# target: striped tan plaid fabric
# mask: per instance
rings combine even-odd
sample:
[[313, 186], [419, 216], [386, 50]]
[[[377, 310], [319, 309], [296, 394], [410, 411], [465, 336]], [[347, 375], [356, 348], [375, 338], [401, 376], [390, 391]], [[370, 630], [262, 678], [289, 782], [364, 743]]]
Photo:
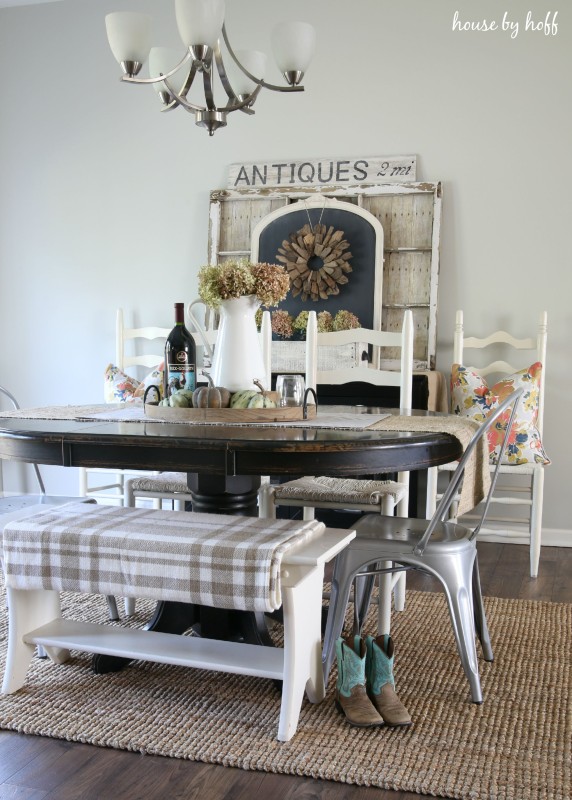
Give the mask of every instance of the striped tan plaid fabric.
[[32, 516], [6, 524], [3, 533], [3, 560], [7, 586], [23, 589], [49, 589], [187, 602], [221, 608], [271, 612], [281, 606], [280, 567], [284, 554], [295, 545], [324, 531], [324, 524], [316, 521], [299, 522], [199, 513], [116, 507], [82, 503], [72, 503], [55, 508], [48, 508]]

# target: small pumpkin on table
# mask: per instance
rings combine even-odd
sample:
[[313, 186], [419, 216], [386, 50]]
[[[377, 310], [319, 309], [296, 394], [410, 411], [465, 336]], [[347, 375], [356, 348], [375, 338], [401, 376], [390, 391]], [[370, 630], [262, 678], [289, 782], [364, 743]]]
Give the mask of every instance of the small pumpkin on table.
[[236, 409], [269, 408], [273, 408], [277, 407], [277, 403], [271, 398], [259, 381], [253, 380], [254, 384], [260, 389], [256, 390], [249, 389], [236, 392], [232, 395], [230, 402], [230, 407]]
[[211, 377], [207, 372], [202, 372], [208, 381], [208, 386], [202, 386], [195, 389], [192, 396], [192, 403], [194, 408], [228, 408], [231, 403], [231, 393], [226, 387], [215, 386]]

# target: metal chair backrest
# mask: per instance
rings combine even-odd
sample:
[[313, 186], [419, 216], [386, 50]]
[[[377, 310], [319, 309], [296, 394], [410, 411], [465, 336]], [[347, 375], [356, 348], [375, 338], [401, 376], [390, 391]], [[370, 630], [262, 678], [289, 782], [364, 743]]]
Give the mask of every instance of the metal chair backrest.
[[[358, 328], [334, 332], [318, 333], [316, 312], [310, 311], [306, 335], [306, 384], [316, 390], [317, 384], [342, 384], [357, 381], [382, 386], [400, 386], [400, 407], [406, 409], [411, 408], [412, 398], [413, 356], [413, 318], [411, 310], [407, 309], [404, 314], [401, 332], [389, 332], [370, 329]], [[360, 348], [371, 345], [373, 349], [372, 364], [364, 360], [354, 366], [323, 370], [318, 369], [318, 347], [323, 346], [339, 346], [357, 343]], [[380, 349], [389, 347], [400, 349], [400, 368], [396, 370], [381, 369]]]
[[[38, 465], [34, 462], [33, 466], [36, 478], [39, 488], [41, 496], [46, 494], [45, 487], [43, 481]], [[0, 386], [0, 393], [7, 397], [15, 410], [18, 410], [20, 407], [16, 399], [12, 393], [4, 387]]]
[[[436, 509], [422, 537], [413, 551], [419, 555], [423, 552], [431, 536], [439, 524], [449, 516], [449, 509], [457, 494], [468, 462], [479, 443], [497, 421], [511, 408], [510, 416], [507, 422], [500, 451], [500, 455], [504, 452], [508, 443], [517, 408], [524, 391], [523, 389], [518, 389], [510, 394], [499, 406], [487, 416], [473, 436], [460, 460]], [[499, 457], [492, 475], [489, 489], [478, 521], [469, 538], [474, 539], [477, 535], [485, 519], [496, 486], [501, 458]]]
[[[460, 459], [456, 469], [422, 537], [415, 548], [415, 553], [419, 555], [423, 552], [436, 527], [449, 516], [449, 509], [455, 499], [464, 476], [467, 463], [479, 443], [492, 427], [502, 416], [508, 408], [512, 407], [503, 438], [499, 454], [505, 453], [518, 405], [525, 390], [518, 389], [510, 395], [481, 423]], [[477, 535], [484, 521], [492, 499], [497, 481], [501, 459], [499, 456], [491, 477], [491, 481], [479, 519], [469, 538], [474, 539]]]

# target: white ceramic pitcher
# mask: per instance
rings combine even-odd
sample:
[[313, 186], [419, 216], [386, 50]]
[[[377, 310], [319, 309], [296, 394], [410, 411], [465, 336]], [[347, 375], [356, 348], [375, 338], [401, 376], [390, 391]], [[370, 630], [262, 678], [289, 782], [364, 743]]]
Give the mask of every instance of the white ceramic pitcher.
[[215, 385], [225, 387], [233, 392], [243, 389], [255, 389], [254, 380], [259, 381], [265, 388], [269, 389], [267, 369], [255, 320], [255, 313], [261, 303], [254, 294], [225, 300], [220, 303], [220, 322], [213, 351], [204, 327], [197, 319], [192, 310], [193, 306], [203, 301], [197, 300], [189, 304], [187, 312], [190, 319], [203, 342], [206, 354], [212, 359], [212, 365], [209, 371]]

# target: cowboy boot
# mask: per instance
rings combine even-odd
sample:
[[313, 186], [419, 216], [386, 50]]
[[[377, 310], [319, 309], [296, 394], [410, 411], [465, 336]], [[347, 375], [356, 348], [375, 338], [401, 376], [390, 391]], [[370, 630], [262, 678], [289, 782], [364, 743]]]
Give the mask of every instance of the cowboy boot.
[[408, 712], [395, 693], [393, 671], [394, 649], [393, 641], [389, 635], [385, 634], [375, 638], [371, 636], [366, 636], [366, 651], [367, 693], [372, 703], [387, 725], [392, 727], [397, 726], [410, 726], [412, 721]]
[[350, 636], [346, 638], [339, 638], [336, 643], [336, 650], [338, 670], [336, 689], [336, 706], [344, 714], [351, 725], [359, 727], [367, 727], [383, 725], [383, 720], [374, 707], [367, 694], [365, 673], [366, 661], [366, 645], [361, 636]]

